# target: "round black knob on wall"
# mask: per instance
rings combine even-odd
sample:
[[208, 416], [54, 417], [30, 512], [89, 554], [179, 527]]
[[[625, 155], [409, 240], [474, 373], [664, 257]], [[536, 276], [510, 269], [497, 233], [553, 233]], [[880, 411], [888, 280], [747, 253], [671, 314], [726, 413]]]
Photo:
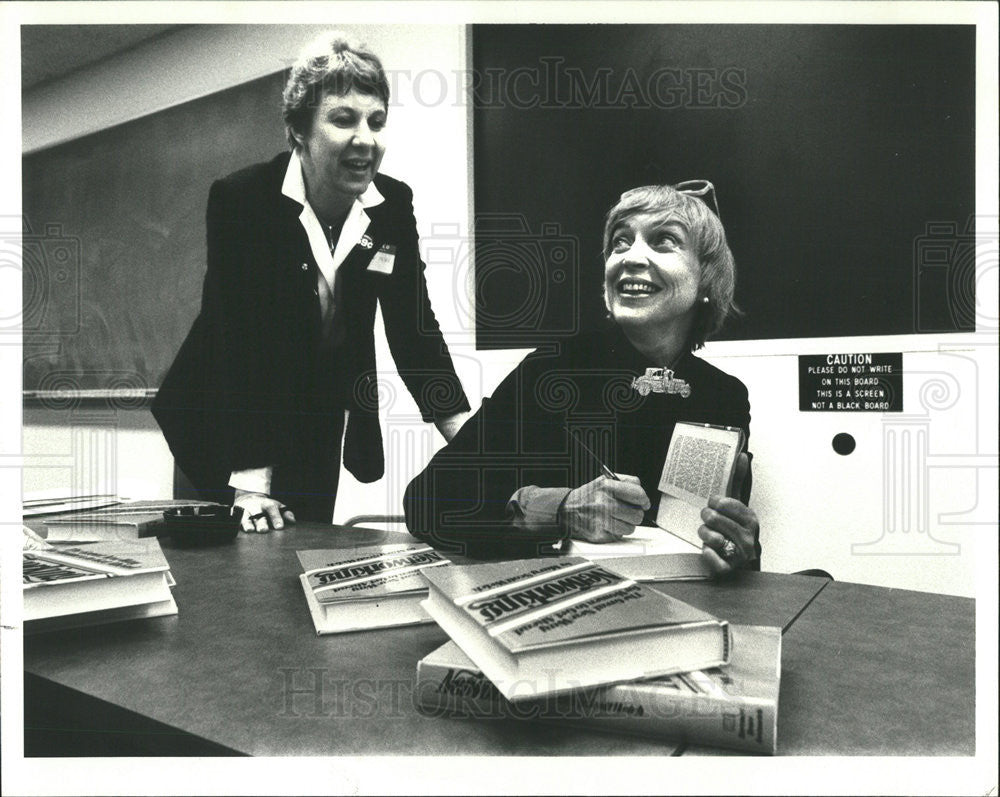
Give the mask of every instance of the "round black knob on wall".
[[853, 436], [847, 433], [839, 433], [832, 439], [832, 446], [835, 452], [845, 456], [850, 454], [856, 449], [856, 442]]

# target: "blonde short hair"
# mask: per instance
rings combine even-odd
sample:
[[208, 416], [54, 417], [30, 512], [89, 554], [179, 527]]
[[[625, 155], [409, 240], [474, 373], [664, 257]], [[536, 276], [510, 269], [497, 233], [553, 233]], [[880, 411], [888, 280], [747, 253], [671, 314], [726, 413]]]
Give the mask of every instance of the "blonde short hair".
[[316, 108], [327, 93], [339, 96], [355, 91], [378, 97], [388, 110], [389, 98], [389, 84], [380, 59], [363, 45], [350, 40], [344, 33], [335, 31], [322, 34], [309, 43], [302, 51], [292, 69], [283, 92], [282, 111], [288, 143], [294, 149], [297, 145], [295, 134], [306, 135], [310, 130]]
[[692, 237], [701, 269], [699, 293], [709, 299], [708, 303], [700, 304], [688, 340], [691, 351], [702, 347], [707, 339], [721, 328], [729, 315], [740, 312], [734, 301], [736, 274], [735, 262], [721, 221], [705, 202], [694, 196], [680, 192], [670, 185], [650, 185], [632, 189], [624, 193], [606, 216], [603, 239], [603, 256], [606, 261], [611, 253], [611, 240], [615, 229], [623, 220], [639, 214], [650, 213], [676, 218], [684, 223]]

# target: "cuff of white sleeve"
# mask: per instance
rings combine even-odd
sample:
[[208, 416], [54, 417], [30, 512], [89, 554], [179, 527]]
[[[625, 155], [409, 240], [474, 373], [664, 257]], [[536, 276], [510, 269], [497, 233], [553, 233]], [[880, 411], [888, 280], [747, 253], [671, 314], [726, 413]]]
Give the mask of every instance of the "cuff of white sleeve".
[[259, 493], [266, 495], [270, 494], [273, 467], [268, 466], [263, 468], [258, 468], [232, 472], [228, 485], [238, 490]]

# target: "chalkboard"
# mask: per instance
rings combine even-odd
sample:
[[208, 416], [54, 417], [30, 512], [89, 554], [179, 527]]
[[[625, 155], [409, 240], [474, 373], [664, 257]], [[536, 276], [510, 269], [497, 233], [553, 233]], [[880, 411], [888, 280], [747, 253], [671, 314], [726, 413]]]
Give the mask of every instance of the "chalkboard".
[[280, 110], [284, 74], [278, 73], [26, 156], [23, 160], [23, 234], [24, 390], [28, 391], [64, 391], [69, 398], [109, 391], [140, 394], [158, 387], [198, 312], [205, 266], [205, 207], [211, 182], [239, 168], [270, 158], [287, 147]]
[[975, 329], [974, 231], [975, 29], [969, 26], [721, 25], [483, 25], [473, 29], [477, 322], [477, 344], [490, 348], [537, 344], [572, 335], [603, 312], [601, 242], [604, 215], [623, 190], [640, 185], [703, 178], [714, 182], [738, 270], [737, 300], [746, 314], [727, 325], [722, 339], [761, 339], [950, 332]]

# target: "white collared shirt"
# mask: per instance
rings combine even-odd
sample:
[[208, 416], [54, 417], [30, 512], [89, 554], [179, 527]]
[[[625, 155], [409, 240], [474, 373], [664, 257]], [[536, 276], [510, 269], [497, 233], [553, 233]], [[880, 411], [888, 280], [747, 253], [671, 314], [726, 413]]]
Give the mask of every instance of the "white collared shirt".
[[[331, 305], [336, 271], [365, 234], [369, 225], [369, 219], [365, 211], [384, 202], [384, 198], [372, 182], [364, 192], [356, 198], [348, 213], [335, 246], [331, 252], [327, 234], [307, 199], [301, 161], [296, 151], [292, 151], [281, 189], [283, 195], [302, 205], [299, 220], [306, 234], [312, 254], [319, 269], [319, 279], [325, 280], [326, 286], [317, 286], [324, 318], [335, 310]], [[232, 472], [228, 486], [245, 491], [269, 494], [274, 467], [265, 467]]]
[[320, 270], [332, 290], [337, 269], [366, 232], [369, 225], [369, 219], [365, 210], [383, 203], [384, 198], [372, 182], [351, 206], [332, 254], [327, 234], [306, 197], [306, 190], [300, 159], [297, 153], [293, 150], [282, 186], [282, 194], [303, 206], [299, 218], [310, 244], [311, 251]]

